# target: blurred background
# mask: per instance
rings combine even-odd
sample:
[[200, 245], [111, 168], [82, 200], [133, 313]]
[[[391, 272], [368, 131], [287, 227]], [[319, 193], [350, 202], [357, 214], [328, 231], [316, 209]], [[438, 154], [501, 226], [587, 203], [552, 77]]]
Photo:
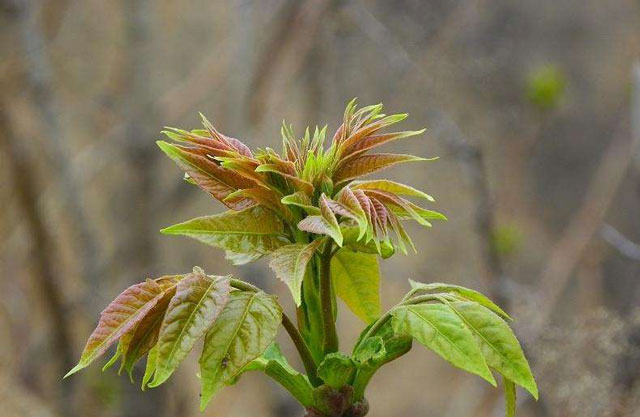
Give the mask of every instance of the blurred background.
[[[428, 128], [426, 135], [394, 144], [393, 150], [441, 159], [384, 173], [425, 190], [438, 198], [433, 206], [451, 219], [428, 230], [408, 225], [421, 253], [382, 261], [384, 307], [392, 306], [408, 289], [407, 279], [452, 282], [491, 293], [515, 318], [513, 326], [525, 345], [542, 392], [537, 404], [522, 393], [519, 416], [637, 417], [640, 412], [640, 66], [640, 3], [636, 0], [398, 0], [242, 0], [226, 1], [114, 0], [0, 0], [0, 416], [198, 417], [197, 355], [192, 355], [165, 386], [142, 393], [128, 378], [95, 366], [65, 381], [60, 378], [77, 358], [103, 307], [124, 288], [149, 276], [190, 271], [195, 264], [214, 274], [234, 273], [288, 299], [287, 289], [273, 278], [264, 261], [238, 268], [227, 265], [222, 253], [184, 238], [159, 236], [160, 227], [223, 210], [221, 205], [182, 180], [182, 172], [154, 146], [163, 125], [197, 129], [201, 110], [222, 132], [245, 140], [248, 145], [280, 147], [279, 127], [284, 117], [301, 132], [308, 123], [338, 128], [346, 101], [359, 96], [361, 105], [384, 102], [388, 112], [410, 112], [402, 129]], [[503, 415], [501, 392], [451, 366], [416, 344], [406, 359], [385, 366], [370, 388], [371, 416], [473, 417]], [[301, 409], [277, 386], [260, 375], [249, 375], [220, 394], [202, 416], [301, 416]], [[338, 319], [345, 352], [364, 326], [342, 305]]]

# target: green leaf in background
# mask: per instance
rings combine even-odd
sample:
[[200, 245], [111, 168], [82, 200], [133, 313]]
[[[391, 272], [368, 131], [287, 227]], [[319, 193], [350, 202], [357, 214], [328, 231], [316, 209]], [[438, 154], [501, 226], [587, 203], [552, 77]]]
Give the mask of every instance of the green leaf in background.
[[171, 300], [167, 309], [158, 338], [158, 347], [156, 368], [153, 381], [148, 385], [152, 387], [158, 386], [168, 379], [177, 367], [188, 354], [199, 339], [204, 336], [229, 301], [230, 285], [230, 276], [208, 276], [200, 268], [194, 268], [193, 273], [188, 275], [178, 283], [175, 296]]
[[[268, 210], [258, 206], [239, 211], [229, 211], [216, 215], [200, 217], [162, 229], [163, 234], [188, 236], [202, 242], [231, 252], [236, 256], [231, 259], [247, 261], [255, 259], [270, 253], [276, 249], [287, 244], [287, 241], [283, 234], [283, 224], [279, 217]], [[238, 258], [238, 254], [244, 254], [246, 258]]]
[[356, 368], [351, 358], [340, 352], [327, 354], [323, 361], [317, 368], [318, 375], [325, 383], [325, 384], [333, 388], [338, 389], [348, 384], [348, 383], [355, 373]]
[[331, 275], [336, 293], [357, 316], [367, 323], [371, 323], [380, 316], [380, 277], [377, 256], [354, 251], [348, 248], [343, 248], [338, 251], [331, 260]]
[[205, 408], [215, 393], [223, 386], [233, 381], [249, 363], [260, 356], [273, 341], [277, 333], [282, 317], [281, 309], [275, 298], [262, 292], [233, 291], [227, 305], [205, 337], [203, 352], [199, 361], [200, 365], [202, 386], [201, 409]]
[[144, 282], [129, 287], [114, 299], [101, 314], [99, 322], [96, 328], [89, 338], [82, 353], [79, 363], [64, 376], [67, 377], [84, 368], [107, 351], [109, 347], [125, 334], [135, 327], [160, 301], [167, 291], [171, 291], [177, 284], [182, 276], [175, 276], [174, 279], [154, 280], [149, 279]]
[[506, 319], [511, 320], [511, 317], [504, 311], [487, 297], [475, 290], [452, 284], [436, 283], [423, 283], [414, 281], [410, 279], [409, 281], [412, 289], [416, 291], [437, 292], [443, 292], [456, 294], [458, 296], [462, 299], [475, 302], [487, 308]]
[[419, 342], [435, 352], [455, 366], [472, 373], [479, 375], [493, 385], [497, 385], [489, 369], [474, 335], [467, 327], [464, 322], [451, 307], [445, 304], [420, 304], [401, 307], [393, 311], [393, 328], [395, 332], [412, 336]]
[[503, 377], [504, 391], [505, 401], [506, 417], [515, 417], [516, 409], [516, 388], [514, 383], [508, 379]]
[[488, 365], [510, 380], [526, 389], [536, 400], [538, 397], [538, 389], [528, 363], [517, 339], [506, 322], [490, 310], [476, 303], [467, 301], [448, 302], [451, 307], [476, 337]]
[[286, 283], [290, 290], [293, 298], [297, 306], [301, 306], [301, 292], [303, 280], [307, 267], [308, 263], [321, 245], [326, 241], [326, 237], [315, 240], [308, 244], [293, 244], [284, 246], [278, 249], [271, 254], [272, 258], [269, 265], [274, 271], [279, 279]]

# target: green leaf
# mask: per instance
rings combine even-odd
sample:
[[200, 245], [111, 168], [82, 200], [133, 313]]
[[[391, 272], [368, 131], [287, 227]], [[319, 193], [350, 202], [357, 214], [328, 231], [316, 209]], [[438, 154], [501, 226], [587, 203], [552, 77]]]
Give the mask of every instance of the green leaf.
[[368, 190], [371, 189], [384, 191], [399, 195], [422, 198], [432, 202], [435, 201], [433, 197], [419, 190], [404, 184], [388, 180], [380, 179], [382, 180], [356, 181], [350, 185], [351, 188], [356, 189]]
[[333, 388], [338, 389], [348, 384], [353, 375], [355, 374], [356, 368], [351, 358], [340, 352], [327, 354], [323, 361], [317, 368], [318, 375], [325, 383], [325, 384]]
[[334, 255], [331, 261], [331, 275], [336, 293], [357, 316], [367, 323], [371, 323], [380, 316], [380, 297], [379, 292], [380, 280], [378, 263], [376, 255], [356, 252], [348, 248], [343, 248]]
[[286, 283], [290, 290], [297, 307], [301, 305], [301, 292], [303, 279], [307, 269], [307, 265], [321, 244], [325, 242], [327, 238], [321, 238], [313, 241], [309, 244], [294, 244], [283, 246], [271, 254], [272, 258], [269, 265], [274, 271], [279, 279]]
[[510, 316], [486, 296], [475, 290], [452, 284], [436, 283], [427, 283], [417, 282], [410, 279], [409, 281], [412, 289], [415, 291], [438, 292], [443, 292], [452, 293], [465, 300], [472, 301], [477, 303], [487, 308], [506, 319], [511, 320]]
[[359, 238], [359, 228], [352, 226], [342, 226], [341, 231], [344, 241], [344, 245], [357, 252], [361, 252], [369, 254], [379, 254], [384, 260], [390, 257], [395, 253], [395, 249], [392, 243], [387, 240], [380, 242], [380, 252], [378, 252], [378, 248], [376, 244], [373, 240], [366, 241], [366, 237]]
[[445, 304], [420, 304], [401, 307], [393, 311], [393, 328], [395, 332], [412, 336], [419, 342], [436, 353], [455, 366], [480, 376], [495, 386], [496, 382], [489, 369], [478, 344], [473, 334], [451, 307]]
[[339, 246], [342, 246], [343, 239], [337, 219], [328, 204], [326, 196], [323, 193], [320, 198], [320, 215], [309, 216], [300, 221], [297, 226], [300, 230], [316, 234], [321, 234], [330, 236]]
[[287, 361], [280, 349], [278, 343], [273, 342], [260, 357], [256, 359], [246, 366], [243, 372], [255, 370], [262, 371], [281, 385], [288, 391], [305, 407], [309, 407], [313, 405], [313, 389], [306, 376], [295, 370]]
[[376, 332], [377, 336], [372, 337], [362, 340], [363, 336], [367, 334], [370, 326], [365, 329], [360, 337], [353, 354], [353, 358], [359, 369], [353, 382], [354, 390], [354, 397], [357, 401], [362, 399], [367, 386], [369, 382], [377, 371], [384, 365], [406, 354], [412, 348], [412, 338], [402, 334], [395, 334], [393, 330], [390, 322], [387, 322]]
[[448, 303], [474, 334], [480, 345], [487, 364], [510, 380], [526, 389], [534, 398], [538, 399], [538, 389], [528, 363], [517, 339], [505, 321], [496, 314], [479, 304], [469, 301], [457, 301]]
[[223, 386], [233, 381], [249, 363], [260, 356], [273, 341], [275, 337], [282, 318], [281, 308], [274, 298], [262, 292], [257, 293], [240, 291], [232, 291], [229, 302], [205, 337], [204, 348], [199, 362], [201, 371], [202, 388], [201, 409], [205, 408], [215, 393]]
[[67, 377], [86, 367], [97, 358], [104, 354], [113, 343], [136, 326], [156, 305], [163, 297], [166, 292], [175, 287], [181, 276], [176, 276], [163, 280], [149, 280], [129, 287], [114, 299], [101, 314], [99, 322], [96, 328], [89, 338], [77, 365], [64, 376]]
[[303, 209], [307, 214], [312, 215], [320, 215], [320, 209], [312, 205], [311, 199], [308, 195], [301, 191], [293, 193], [282, 198], [281, 202], [286, 205], [291, 205], [299, 207]]
[[195, 344], [212, 326], [225, 306], [229, 302], [230, 284], [230, 276], [208, 276], [200, 268], [194, 268], [194, 272], [183, 279], [177, 286], [176, 293], [169, 304], [158, 337], [158, 357], [153, 381], [148, 386], [157, 387], [168, 379], [177, 367], [192, 349]]
[[[188, 236], [204, 243], [232, 252], [231, 258], [241, 262], [261, 257], [288, 243], [283, 233], [284, 229], [282, 221], [272, 212], [259, 206], [240, 211], [228, 211], [221, 214], [196, 218], [161, 230], [163, 234]], [[240, 258], [238, 254], [244, 254], [245, 258]]]
[[152, 377], [154, 376], [156, 370], [158, 351], [158, 346], [156, 345], [148, 352], [147, 358], [145, 372], [142, 379], [141, 388], [144, 391]]
[[516, 411], [516, 388], [514, 383], [508, 379], [503, 377], [505, 402], [506, 417], [515, 417]]

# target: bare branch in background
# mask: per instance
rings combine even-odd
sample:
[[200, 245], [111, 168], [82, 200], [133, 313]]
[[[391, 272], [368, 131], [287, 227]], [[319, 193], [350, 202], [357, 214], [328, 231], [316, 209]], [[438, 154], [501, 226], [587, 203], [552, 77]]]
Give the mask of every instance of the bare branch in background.
[[[34, 273], [35, 283], [49, 319], [49, 330], [52, 336], [54, 353], [57, 358], [53, 362], [57, 364], [57, 375], [63, 375], [65, 371], [71, 367], [75, 359], [70, 332], [73, 327], [68, 319], [61, 285], [55, 271], [55, 250], [52, 237], [37, 203], [37, 198], [39, 191], [33, 176], [34, 170], [20, 139], [13, 137], [3, 97], [0, 106], [0, 144], [7, 155], [6, 161], [10, 164], [11, 177], [13, 188], [21, 213], [24, 217], [32, 247], [31, 256], [35, 269]], [[61, 412], [69, 416], [73, 415], [71, 405], [73, 387], [72, 382], [61, 384], [63, 392], [59, 397], [58, 406]]]
[[59, 174], [58, 182], [69, 211], [69, 220], [73, 221], [74, 225], [72, 229], [76, 235], [77, 255], [84, 279], [94, 288], [99, 284], [101, 278], [97, 267], [97, 246], [83, 206], [81, 188], [73, 171], [70, 157], [73, 153], [72, 147], [68, 144], [59, 120], [60, 116], [58, 112], [60, 108], [56, 101], [52, 85], [52, 69], [46, 51], [46, 45], [42, 31], [36, 16], [38, 4], [36, 0], [25, 0], [22, 5], [19, 17], [22, 42], [26, 61], [25, 70], [31, 91], [34, 97], [34, 102], [41, 117], [45, 129], [43, 133], [46, 138], [48, 147], [46, 151], [54, 168], [54, 172]]
[[640, 261], [640, 245], [630, 240], [611, 225], [607, 224], [603, 224], [599, 232], [600, 237], [608, 243], [620, 253], [631, 260]]
[[[266, 112], [270, 84], [277, 71], [282, 69], [283, 55], [288, 53], [296, 57], [287, 67], [287, 72], [293, 76], [297, 75], [299, 71], [307, 61], [308, 56], [317, 40], [317, 36], [325, 18], [339, 4], [339, 0], [313, 1], [307, 1], [289, 0], [283, 7], [283, 16], [279, 21], [279, 25], [274, 34], [268, 41], [268, 45], [258, 60], [250, 88], [251, 96], [248, 103], [249, 107], [250, 118], [255, 125], [260, 121]], [[284, 93], [281, 97], [287, 96]]]

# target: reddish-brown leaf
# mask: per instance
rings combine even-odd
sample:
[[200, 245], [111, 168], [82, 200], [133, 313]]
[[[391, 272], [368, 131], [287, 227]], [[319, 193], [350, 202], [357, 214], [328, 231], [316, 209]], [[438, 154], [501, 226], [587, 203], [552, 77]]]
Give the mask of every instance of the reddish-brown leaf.
[[372, 155], [365, 155], [357, 156], [338, 168], [334, 174], [333, 179], [336, 184], [347, 181], [382, 170], [399, 163], [415, 161], [423, 161], [426, 159], [410, 155], [396, 154], [374, 154]]

